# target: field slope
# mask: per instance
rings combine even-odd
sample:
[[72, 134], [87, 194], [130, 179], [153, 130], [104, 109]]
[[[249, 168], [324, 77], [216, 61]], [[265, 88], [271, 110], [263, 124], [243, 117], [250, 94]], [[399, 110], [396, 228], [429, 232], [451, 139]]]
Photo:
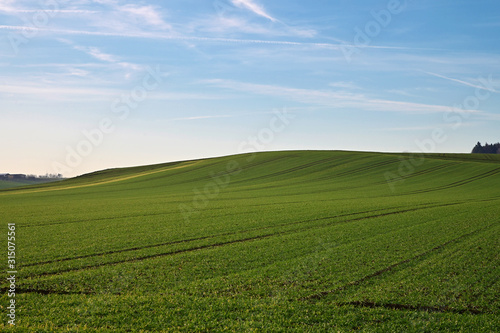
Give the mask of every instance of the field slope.
[[0, 180], [0, 190], [17, 187], [20, 187], [32, 185], [38, 185], [42, 184], [57, 181], [61, 181], [58, 179], [39, 179], [31, 180], [33, 179], [7, 180], [2, 180], [4, 179]]
[[[500, 156], [444, 154], [413, 155], [332, 151], [289, 151], [251, 154], [122, 169], [106, 170], [55, 183], [0, 191], [0, 216], [6, 244], [7, 223], [16, 223], [17, 270], [16, 293], [16, 332], [80, 331], [99, 332], [178, 332], [258, 331], [263, 332], [437, 332], [500, 332], [500, 243]], [[7, 330], [7, 282], [2, 282], [2, 330]]]

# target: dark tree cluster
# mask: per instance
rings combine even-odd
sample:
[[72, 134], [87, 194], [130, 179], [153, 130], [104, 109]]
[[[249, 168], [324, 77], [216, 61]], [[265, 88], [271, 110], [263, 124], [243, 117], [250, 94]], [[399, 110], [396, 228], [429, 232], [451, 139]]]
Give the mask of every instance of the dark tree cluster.
[[492, 144], [485, 143], [485, 144], [483, 147], [479, 141], [474, 148], [473, 147], [472, 153], [492, 154], [500, 154], [500, 143]]
[[25, 174], [12, 174], [6, 173], [4, 174], [0, 174], [0, 180], [52, 180], [63, 179], [63, 175], [61, 174], [49, 174], [37, 176], [32, 174], [27, 175]]

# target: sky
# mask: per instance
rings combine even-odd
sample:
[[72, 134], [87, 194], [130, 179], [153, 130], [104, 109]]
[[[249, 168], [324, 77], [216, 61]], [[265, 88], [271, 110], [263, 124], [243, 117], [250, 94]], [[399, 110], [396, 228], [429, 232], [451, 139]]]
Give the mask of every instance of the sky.
[[392, 152], [436, 152], [469, 153], [478, 141], [491, 143], [500, 141], [500, 3], [496, 0], [311, 0], [178, 0], [156, 1], [94, 0], [0, 0], [0, 137], [3, 144], [0, 160], [0, 172], [35, 174], [60, 173], [68, 177], [104, 169], [270, 150], [346, 150]]

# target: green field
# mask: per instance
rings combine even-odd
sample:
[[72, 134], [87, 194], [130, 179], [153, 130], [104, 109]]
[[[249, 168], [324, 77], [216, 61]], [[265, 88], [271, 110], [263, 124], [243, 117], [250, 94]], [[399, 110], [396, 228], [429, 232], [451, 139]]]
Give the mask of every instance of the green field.
[[56, 181], [60, 181], [58, 178], [57, 180], [51, 179], [37, 179], [33, 180], [27, 179], [23, 179], [21, 180], [0, 180], [0, 190], [5, 189], [11, 188], [18, 187], [33, 185], [39, 185], [44, 183]]
[[[251, 332], [500, 332], [500, 156], [447, 154], [412, 155], [329, 151], [290, 151], [250, 154], [133, 168], [108, 170], [36, 187], [0, 191], [0, 216], [5, 240], [1, 243], [7, 245], [7, 223], [16, 223], [17, 274], [16, 289], [16, 332], [80, 331], [99, 332]], [[2, 285], [2, 330], [10, 331], [7, 321], [7, 284], [4, 277]]]

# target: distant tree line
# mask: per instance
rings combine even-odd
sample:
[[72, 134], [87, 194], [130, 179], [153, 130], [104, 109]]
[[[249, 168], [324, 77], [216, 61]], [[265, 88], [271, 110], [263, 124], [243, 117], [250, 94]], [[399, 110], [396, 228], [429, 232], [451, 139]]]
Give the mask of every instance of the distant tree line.
[[32, 174], [28, 175], [22, 174], [11, 174], [7, 173], [5, 174], [0, 174], [0, 180], [50, 180], [63, 179], [63, 175], [61, 174], [49, 174], [37, 176]]
[[479, 141], [474, 148], [473, 147], [472, 153], [492, 154], [500, 154], [500, 143], [492, 144], [485, 143], [485, 144], [483, 147]]

